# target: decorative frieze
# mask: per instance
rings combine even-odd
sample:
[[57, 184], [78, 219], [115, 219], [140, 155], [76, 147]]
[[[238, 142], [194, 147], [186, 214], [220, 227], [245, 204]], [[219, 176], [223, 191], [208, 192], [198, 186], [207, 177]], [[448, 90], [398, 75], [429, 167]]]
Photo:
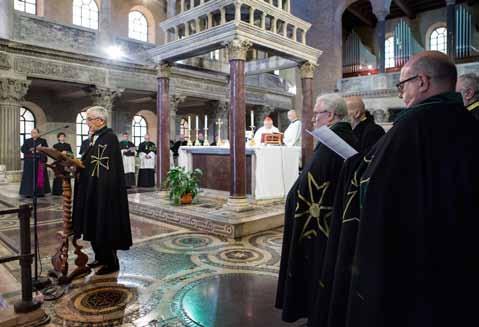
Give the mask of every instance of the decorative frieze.
[[9, 70], [11, 67], [10, 60], [10, 56], [6, 53], [0, 52], [0, 69], [5, 70]]

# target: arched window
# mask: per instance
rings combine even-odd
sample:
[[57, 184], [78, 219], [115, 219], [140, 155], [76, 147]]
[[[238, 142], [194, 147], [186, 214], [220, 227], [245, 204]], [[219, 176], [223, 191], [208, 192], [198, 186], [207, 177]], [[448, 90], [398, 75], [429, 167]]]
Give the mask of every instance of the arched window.
[[395, 62], [394, 43], [394, 38], [395, 37], [391, 36], [385, 39], [385, 68], [390, 68], [395, 67]]
[[15, 10], [25, 12], [31, 14], [36, 15], [37, 10], [36, 9], [36, 0], [14, 0], [14, 8]]
[[148, 41], [148, 25], [146, 17], [142, 13], [138, 11], [131, 11], [129, 14], [129, 27], [128, 25], [129, 31], [128, 36], [130, 38], [146, 42]]
[[430, 50], [440, 51], [444, 53], [447, 53], [447, 28], [445, 27], [438, 27], [432, 31], [429, 42], [430, 46]]
[[[21, 147], [24, 143], [25, 139], [30, 138], [30, 133], [32, 129], [36, 127], [36, 120], [34, 115], [31, 111], [24, 107], [20, 107], [20, 145]], [[21, 158], [23, 158], [23, 153], [21, 153]]]
[[132, 122], [132, 127], [133, 143], [138, 147], [139, 145], [143, 140], [144, 135], [147, 133], [148, 128], [146, 120], [141, 116], [139, 115], [135, 115]]
[[83, 141], [89, 137], [89, 128], [86, 122], [86, 112], [81, 112], [77, 115], [76, 120], [76, 152], [77, 156], [81, 156], [79, 154], [81, 145]]
[[73, 0], [73, 24], [93, 29], [98, 29], [98, 15], [99, 17], [98, 7], [95, 0]]

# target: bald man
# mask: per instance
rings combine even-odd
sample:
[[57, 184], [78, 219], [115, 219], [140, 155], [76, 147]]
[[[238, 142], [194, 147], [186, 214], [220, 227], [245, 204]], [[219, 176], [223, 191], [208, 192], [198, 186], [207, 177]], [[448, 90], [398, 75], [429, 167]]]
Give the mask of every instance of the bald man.
[[359, 181], [361, 212], [352, 275], [348, 313], [346, 320], [348, 327], [443, 326], [468, 326], [476, 314], [476, 303], [469, 298], [477, 295], [479, 271], [477, 265], [479, 243], [477, 235], [479, 228], [479, 149], [476, 144], [479, 137], [479, 124], [464, 107], [461, 95], [455, 92], [457, 76], [456, 67], [447, 55], [434, 51], [425, 51], [415, 55], [403, 66], [397, 86], [399, 94], [408, 109], [394, 124], [387, 134], [375, 145], [373, 155]]
[[457, 92], [461, 93], [463, 100], [465, 106], [472, 114], [475, 118], [479, 120], [479, 75], [472, 73], [459, 76], [456, 87]]
[[360, 152], [366, 153], [385, 133], [383, 128], [375, 123], [372, 115], [365, 108], [362, 98], [358, 96], [346, 98], [346, 100], [348, 111], [348, 115], [351, 121], [353, 131], [359, 142]]

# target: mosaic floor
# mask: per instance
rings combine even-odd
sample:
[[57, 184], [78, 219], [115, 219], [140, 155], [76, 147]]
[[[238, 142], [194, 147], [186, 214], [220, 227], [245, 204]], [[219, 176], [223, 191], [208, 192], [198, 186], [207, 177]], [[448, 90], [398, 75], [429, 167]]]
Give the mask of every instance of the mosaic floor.
[[[289, 325], [280, 321], [280, 312], [273, 307], [275, 296], [282, 238], [280, 229], [271, 230], [237, 240], [231, 240], [205, 233], [195, 232], [131, 214], [134, 245], [129, 251], [119, 251], [121, 272], [105, 276], [89, 275], [72, 283], [65, 291], [65, 295], [57, 300], [44, 302], [43, 308], [50, 317], [50, 326], [209, 326], [227, 327], [272, 326], [302, 326], [304, 322]], [[48, 196], [40, 200], [39, 219], [39, 230], [43, 271], [50, 269], [49, 256], [56, 250], [55, 233], [61, 226], [60, 198]], [[19, 263], [0, 264], [0, 297], [10, 303], [19, 297]], [[11, 255], [18, 247], [18, 224], [15, 216], [1, 216], [0, 221], [0, 256]], [[18, 203], [24, 201], [17, 198], [15, 185], [0, 186], [0, 210], [5, 203]]]

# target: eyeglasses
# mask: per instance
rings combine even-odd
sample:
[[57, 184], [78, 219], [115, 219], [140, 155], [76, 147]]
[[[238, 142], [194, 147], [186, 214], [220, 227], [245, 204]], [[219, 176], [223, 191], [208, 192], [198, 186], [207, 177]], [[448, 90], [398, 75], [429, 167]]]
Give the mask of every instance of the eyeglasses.
[[328, 113], [330, 112], [326, 110], [322, 110], [324, 111], [319, 111], [315, 113], [314, 112], [313, 118], [319, 115], [319, 114]]
[[87, 121], [91, 121], [96, 120], [101, 118], [98, 117], [87, 117], [86, 119]]
[[399, 92], [402, 93], [404, 88], [405, 83], [406, 83], [415, 79], [419, 77], [419, 75], [414, 75], [414, 76], [399, 82], [399, 83], [396, 84], [396, 86]]

